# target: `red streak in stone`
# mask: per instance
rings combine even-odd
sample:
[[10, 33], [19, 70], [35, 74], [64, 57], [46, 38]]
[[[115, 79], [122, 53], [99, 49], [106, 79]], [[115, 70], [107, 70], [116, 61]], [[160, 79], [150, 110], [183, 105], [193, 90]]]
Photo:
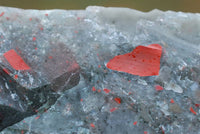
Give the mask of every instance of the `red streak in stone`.
[[3, 54], [6, 59], [12, 67], [16, 70], [29, 70], [30, 68], [24, 61], [16, 52], [13, 48], [12, 50], [10, 50], [7, 52]]
[[79, 100], [82, 102], [83, 100], [84, 99]]
[[38, 116], [34, 118], [36, 119], [36, 120], [40, 118], [40, 116]]
[[2, 12], [0, 15], [1, 18], [3, 16], [5, 12]]
[[108, 94], [110, 91], [109, 89], [104, 89], [104, 92]]
[[115, 112], [113, 111], [117, 110], [117, 108], [113, 108], [109, 110], [111, 111], [109, 112]]
[[192, 107], [190, 107], [190, 111], [194, 114], [196, 115], [197, 114]]
[[163, 87], [159, 85], [155, 85], [155, 89], [158, 91], [159, 91], [163, 90]]
[[137, 125], [137, 121], [136, 120], [133, 124], [133, 125]]
[[160, 65], [160, 60], [162, 52], [162, 47], [158, 44], [150, 44], [152, 45], [144, 46], [137, 46], [132, 52], [121, 55], [116, 56], [108, 62], [107, 67], [108, 68], [112, 70], [114, 70], [129, 73], [134, 75], [145, 76], [159, 75]]
[[118, 97], [114, 99], [118, 104], [121, 104], [121, 98], [118, 98]]
[[21, 130], [21, 134], [24, 134], [24, 132], [25, 131]]
[[146, 131], [144, 131], [144, 134], [148, 134], [148, 132]]
[[5, 68], [3, 68], [3, 71], [7, 73], [8, 74], [10, 74], [9, 70]]
[[100, 93], [101, 91], [99, 88], [98, 92]]

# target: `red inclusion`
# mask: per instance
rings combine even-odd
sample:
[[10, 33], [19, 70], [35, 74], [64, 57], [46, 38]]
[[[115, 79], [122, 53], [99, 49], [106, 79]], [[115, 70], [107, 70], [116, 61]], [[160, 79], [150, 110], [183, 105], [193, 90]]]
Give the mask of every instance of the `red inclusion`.
[[144, 46], [137, 46], [132, 52], [121, 55], [116, 56], [108, 62], [107, 67], [108, 68], [112, 70], [114, 70], [129, 73], [134, 75], [145, 76], [159, 75], [160, 65], [160, 60], [162, 52], [162, 47], [158, 44], [150, 44], [152, 45]]
[[4, 52], [4, 56], [11, 66], [16, 70], [29, 70], [30, 68], [24, 61], [16, 52], [13, 48], [12, 50], [10, 50], [5, 53]]
[[121, 100], [122, 99], [118, 98], [113, 99], [119, 104], [121, 104]]
[[109, 89], [104, 89], [104, 92], [108, 94], [110, 91]]
[[155, 85], [155, 89], [158, 91], [159, 91], [163, 90], [163, 87], [159, 85]]

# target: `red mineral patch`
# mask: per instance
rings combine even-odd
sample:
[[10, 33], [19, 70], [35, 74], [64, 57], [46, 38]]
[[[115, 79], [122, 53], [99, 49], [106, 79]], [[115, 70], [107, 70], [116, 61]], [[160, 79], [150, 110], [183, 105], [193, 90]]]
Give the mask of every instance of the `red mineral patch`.
[[0, 15], [0, 17], [4, 15], [4, 13], [3, 11]]
[[137, 125], [137, 121], [136, 120], [133, 124], [133, 125]]
[[109, 112], [115, 112], [113, 111], [117, 110], [117, 108], [113, 108], [109, 110], [111, 111]]
[[104, 89], [104, 92], [108, 94], [110, 91], [109, 89]]
[[96, 88], [94, 87], [92, 87], [92, 91], [96, 91]]
[[129, 73], [134, 75], [145, 76], [159, 75], [160, 65], [160, 60], [162, 52], [162, 47], [158, 44], [150, 44], [152, 45], [144, 46], [137, 46], [132, 52], [121, 55], [116, 56], [108, 62], [107, 67], [108, 68], [112, 70], [114, 70]]
[[24, 61], [16, 52], [13, 48], [12, 50], [10, 50], [3, 54], [6, 59], [12, 67], [16, 70], [29, 70], [30, 68]]
[[190, 111], [194, 114], [196, 115], [197, 114], [192, 107], [190, 107]]
[[170, 103], [175, 103], [173, 99], [172, 100], [171, 98]]
[[159, 85], [155, 85], [155, 89], [158, 91], [159, 91], [163, 90], [163, 87]]
[[118, 97], [114, 99], [118, 104], [121, 104], [121, 98], [118, 98]]
[[93, 128], [95, 128], [95, 125], [92, 123], [89, 125]]

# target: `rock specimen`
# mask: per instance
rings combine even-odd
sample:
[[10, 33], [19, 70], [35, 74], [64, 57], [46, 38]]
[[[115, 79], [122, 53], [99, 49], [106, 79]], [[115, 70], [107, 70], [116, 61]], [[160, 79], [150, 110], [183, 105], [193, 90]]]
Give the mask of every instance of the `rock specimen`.
[[[60, 10], [26, 10], [14, 8], [0, 7], [0, 102], [0, 124], [1, 134], [23, 134], [27, 133], [32, 134], [70, 134], [74, 133], [83, 134], [88, 134], [92, 133], [97, 134], [109, 134], [113, 133], [118, 134], [145, 134], [165, 133], [166, 134], [183, 133], [198, 134], [200, 130], [199, 126], [200, 122], [200, 44], [200, 14], [195, 14], [169, 11], [165, 12], [156, 10], [146, 13], [124, 8], [89, 7], [85, 10], [70, 11]], [[156, 62], [156, 72], [143, 76], [135, 74], [135, 70], [125, 70], [109, 68], [107, 63], [113, 58], [131, 53], [135, 53], [137, 48], [148, 48], [151, 44], [160, 44], [157, 46], [162, 47], [162, 54]], [[142, 65], [144, 71], [149, 68], [140, 62], [140, 68]], [[135, 62], [130, 62], [135, 68]], [[119, 67], [116, 62], [115, 66]], [[151, 51], [148, 51], [151, 56]]]

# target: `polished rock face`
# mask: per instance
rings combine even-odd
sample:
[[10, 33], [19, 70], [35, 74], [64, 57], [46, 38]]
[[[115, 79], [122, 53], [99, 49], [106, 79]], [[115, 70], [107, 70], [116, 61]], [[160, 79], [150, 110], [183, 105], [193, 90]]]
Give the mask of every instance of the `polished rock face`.
[[[19, 134], [23, 133], [40, 134], [67, 134], [76, 133], [80, 134], [101, 133], [109, 134], [113, 133], [120, 134], [167, 133], [165, 134], [183, 133], [198, 134], [200, 130], [199, 126], [200, 120], [200, 25], [200, 14], [195, 14], [169, 11], [165, 12], [155, 10], [145, 13], [130, 9], [120, 8], [89, 7], [85, 10], [68, 11], [62, 10], [26, 10], [4, 7], [0, 7], [0, 108], [0, 124], [1, 134]], [[140, 45], [147, 46], [151, 44], [159, 44], [162, 48], [162, 55], [160, 61], [160, 69], [158, 75], [148, 76], [143, 77], [123, 72], [108, 69], [106, 65], [112, 58], [118, 55], [123, 55], [131, 52]]]

